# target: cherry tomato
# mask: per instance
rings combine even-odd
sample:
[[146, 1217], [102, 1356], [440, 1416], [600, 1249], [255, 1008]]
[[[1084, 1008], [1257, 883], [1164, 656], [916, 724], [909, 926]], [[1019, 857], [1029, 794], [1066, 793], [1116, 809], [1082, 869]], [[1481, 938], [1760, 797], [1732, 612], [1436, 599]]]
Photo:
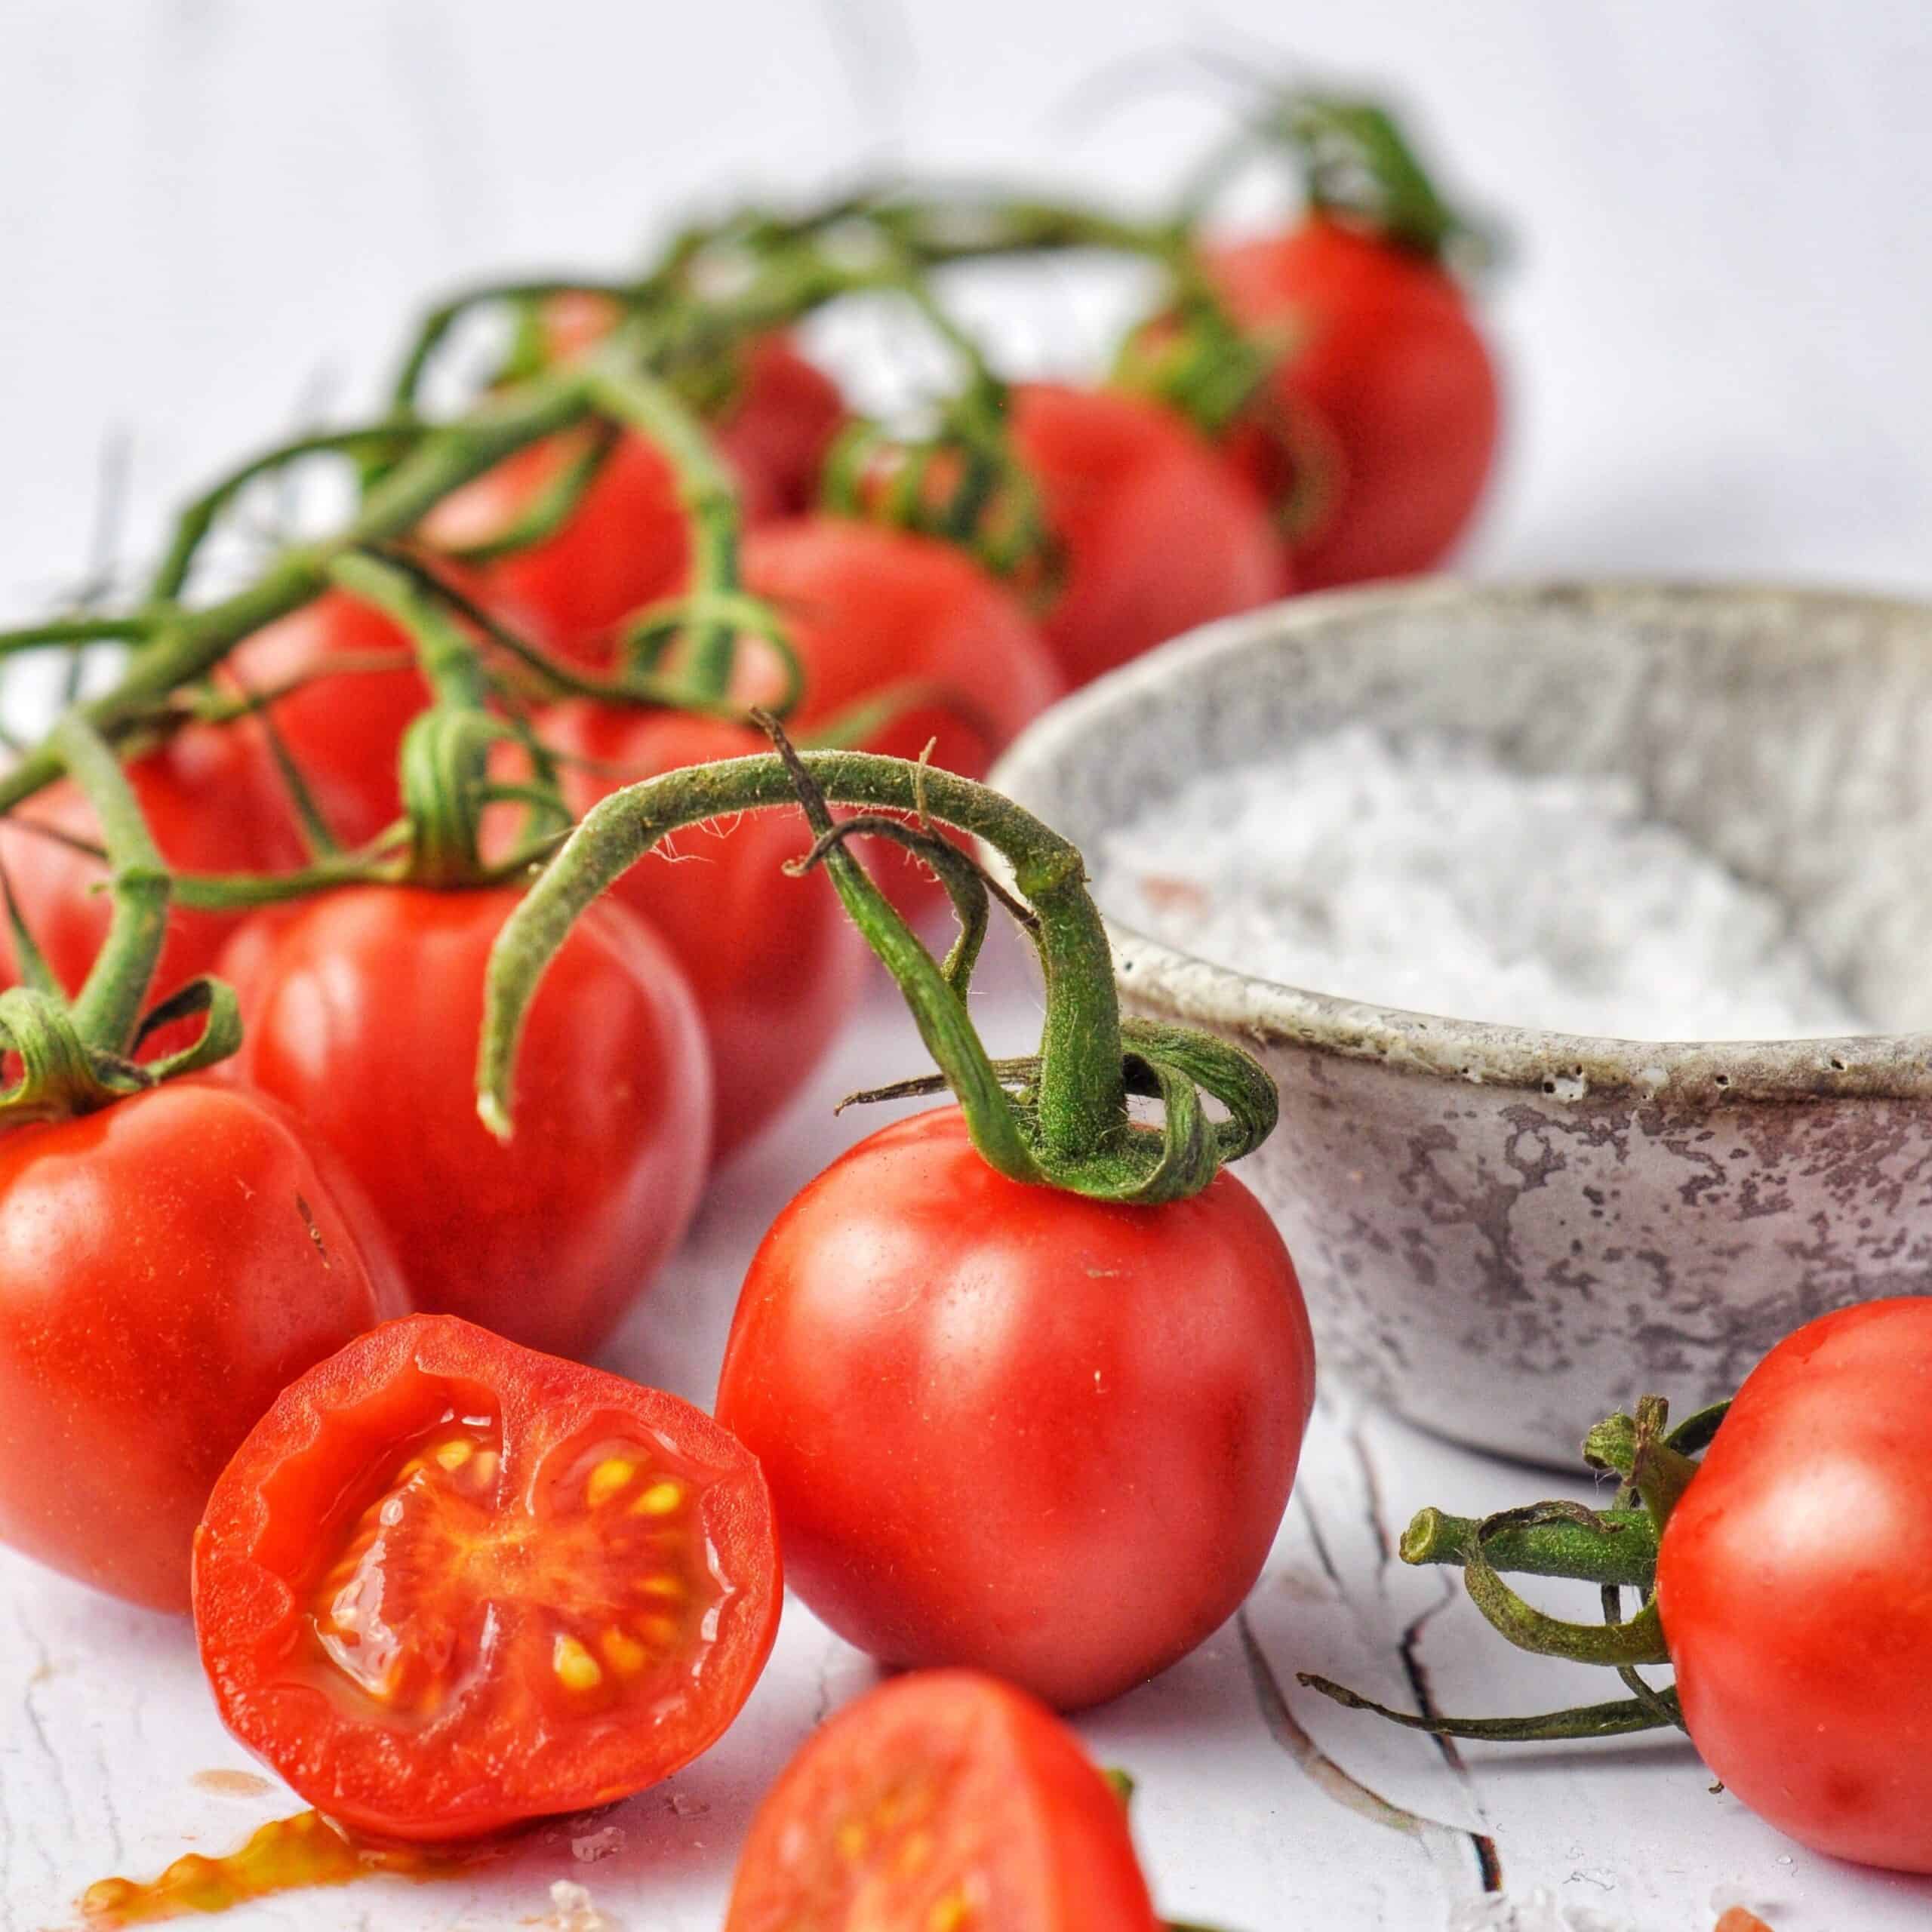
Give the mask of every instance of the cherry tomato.
[[796, 1197], [770, 1230], [749, 1269], [724, 1362], [716, 1413], [760, 1458], [772, 1488], [795, 1588], [834, 1630], [888, 1664], [987, 1669], [1066, 1709], [1112, 1697], [1177, 1661], [1234, 1612], [1258, 1574], [1286, 1506], [1313, 1396], [1313, 1346], [1293, 1266], [1267, 1215], [1242, 1183], [1225, 1173], [1196, 1198], [1158, 1208], [1113, 1205], [1000, 1177], [973, 1150], [958, 1110], [946, 1107], [893, 1124], [852, 1149]]
[[1263, 605], [1287, 589], [1287, 572], [1271, 514], [1259, 491], [1181, 418], [1157, 403], [1124, 394], [1036, 383], [1013, 394], [1011, 431], [1017, 450], [1041, 488], [1048, 521], [1064, 547], [1066, 577], [1041, 626], [1070, 682], [1079, 685], [1196, 626]]
[[[594, 666], [610, 663], [620, 623], [643, 606], [675, 595], [686, 586], [689, 556], [688, 525], [674, 471], [652, 444], [637, 435], [621, 435], [566, 525], [546, 540], [485, 564], [476, 574], [488, 595], [531, 614], [551, 648]], [[835, 388], [780, 337], [756, 343], [746, 355], [743, 388], [713, 431], [739, 481], [746, 521], [755, 524], [803, 506], [844, 409]], [[589, 432], [574, 431], [521, 451], [438, 506], [426, 526], [432, 543], [454, 549], [499, 536], [580, 449]]]
[[[429, 701], [428, 686], [416, 668], [408, 635], [383, 613], [340, 592], [331, 592], [248, 638], [230, 660], [245, 688], [259, 694], [302, 679], [297, 688], [270, 706], [269, 715], [334, 837], [346, 847], [361, 844], [398, 820], [402, 810], [397, 771], [401, 744], [409, 725]], [[337, 669], [344, 659], [398, 660], [395, 669]]]
[[[777, 609], [804, 670], [805, 699], [789, 725], [802, 741], [866, 704], [886, 703], [891, 718], [863, 735], [863, 749], [917, 758], [931, 740], [934, 763], [972, 777], [983, 776], [1009, 740], [1065, 688], [1050, 648], [1018, 601], [962, 553], [934, 539], [884, 526], [824, 515], [768, 525], [751, 534], [743, 555], [746, 586]], [[896, 861], [875, 867], [881, 884], [901, 910], [916, 915], [937, 903], [940, 889], [926, 872]], [[771, 667], [762, 657], [752, 660], [738, 688], [748, 703], [770, 698]]]
[[792, 724], [802, 737], [857, 705], [903, 687], [919, 686], [922, 695], [866, 742], [869, 749], [914, 758], [935, 737], [934, 762], [971, 777], [982, 774], [1012, 737], [1063, 691], [1063, 683], [1038, 630], [1016, 598], [961, 552], [934, 539], [883, 526], [830, 517], [811, 517], [768, 526], [752, 533], [744, 548], [746, 586], [779, 609], [804, 667], [807, 694]]
[[[192, 724], [128, 764], [127, 776], [164, 859], [178, 869], [195, 872], [275, 872], [300, 863], [304, 856], [291, 811], [257, 729]], [[0, 820], [0, 856], [24, 922], [59, 982], [70, 994], [79, 990], [106, 932], [112, 912], [103, 861], [27, 829], [28, 820], [94, 844], [100, 835], [92, 809], [77, 789], [63, 779]], [[167, 939], [152, 984], [157, 1000], [209, 970], [243, 915], [175, 908], [170, 909]], [[17, 978], [11, 932], [0, 921], [0, 953], [12, 978]]]
[[246, 1032], [233, 1075], [286, 1101], [338, 1154], [361, 1185], [390, 1236], [415, 1306], [471, 1317], [516, 1340], [571, 1355], [587, 1353], [609, 1333], [682, 1236], [706, 1174], [712, 1128], [710, 1072], [701, 1024], [690, 988], [660, 940], [620, 906], [601, 907], [571, 934], [531, 1013], [513, 1143], [499, 1145], [475, 1115], [474, 1073], [488, 949], [517, 901], [515, 893], [364, 887], [344, 890], [245, 928], [222, 963], [241, 1000]]
[[[722, 1158], [751, 1137], [789, 1098], [823, 1056], [851, 1010], [869, 955], [826, 877], [789, 878], [782, 867], [811, 847], [811, 834], [792, 814], [767, 812], [679, 834], [671, 853], [656, 853], [623, 875], [613, 895], [645, 918], [663, 937], [691, 981], [709, 1040], [715, 1088], [715, 1155]], [[551, 748], [600, 768], [566, 763], [561, 774], [565, 801], [577, 816], [618, 787], [681, 767], [769, 749], [764, 739], [747, 728], [673, 711], [627, 711], [576, 700], [552, 706], [537, 718], [538, 734]]]
[[1032, 1697], [992, 1678], [960, 1670], [919, 1673], [888, 1684], [830, 1718], [805, 1744], [765, 1798], [752, 1822], [728, 1911], [724, 1932], [934, 1932], [934, 1928], [998, 1928], [998, 1932], [1157, 1932], [1157, 1923], [1131, 1841], [1124, 1806], [1066, 1727]]
[[355, 1830], [423, 1842], [481, 1835], [533, 1817], [606, 1804], [670, 1775], [710, 1746], [744, 1704], [771, 1649], [783, 1592], [770, 1506], [755, 1462], [721, 1428], [676, 1397], [528, 1350], [450, 1316], [417, 1316], [378, 1328], [293, 1382], [248, 1436], [217, 1484], [195, 1543], [194, 1606], [202, 1657], [224, 1723], [308, 1801]]
[[217, 1474], [286, 1382], [408, 1304], [374, 1218], [329, 1154], [275, 1102], [194, 1078], [168, 1082], [74, 1120], [17, 1129], [0, 1137], [0, 1539], [84, 1583], [157, 1609], [186, 1609], [192, 1534]]
[[1932, 1592], [1927, 1586], [1924, 1532], [1932, 1518], [1932, 1300], [1909, 1297], [1868, 1303], [1814, 1321], [1774, 1349], [1747, 1379], [1665, 1531], [1657, 1571], [1657, 1601], [1687, 1728], [1709, 1767], [1743, 1801], [1787, 1835], [1829, 1854], [1898, 1870], [1932, 1872]]
[[844, 397], [832, 378], [801, 354], [788, 336], [774, 332], [755, 339], [745, 352], [738, 391], [712, 427], [718, 444], [748, 484], [748, 506], [762, 513], [795, 515], [805, 512], [816, 499], [822, 466], [847, 414]]
[[[1441, 265], [1360, 228], [1317, 215], [1290, 232], [1212, 251], [1210, 265], [1237, 320], [1252, 327], [1288, 325], [1293, 344], [1273, 380], [1286, 411], [1306, 413], [1332, 447], [1326, 506], [1310, 535], [1294, 547], [1297, 585], [1312, 589], [1426, 571], [1444, 558], [1469, 524], [1492, 466], [1498, 433], [1499, 403], [1495, 369], [1457, 281]], [[1250, 432], [1233, 446], [1266, 491], [1278, 496], [1284, 485], [1278, 443]]]

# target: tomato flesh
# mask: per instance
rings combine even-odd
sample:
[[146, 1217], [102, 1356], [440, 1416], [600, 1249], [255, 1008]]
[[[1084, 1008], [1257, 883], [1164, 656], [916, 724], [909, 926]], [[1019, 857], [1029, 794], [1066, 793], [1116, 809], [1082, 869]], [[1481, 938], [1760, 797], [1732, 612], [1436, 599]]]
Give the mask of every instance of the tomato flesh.
[[875, 1691], [827, 1722], [788, 1767], [753, 1820], [728, 1910], [724, 1932], [1152, 1932], [1157, 1923], [1131, 1841], [1124, 1807], [1065, 1727], [1031, 1697], [992, 1678], [962, 1672], [933, 1672], [905, 1678]]
[[770, 1652], [781, 1591], [769, 1506], [755, 1461], [724, 1430], [677, 1398], [523, 1349], [451, 1317], [417, 1316], [380, 1328], [292, 1385], [248, 1441], [218, 1485], [195, 1547], [195, 1611], [204, 1658], [226, 1723], [318, 1809], [361, 1831], [425, 1841], [481, 1835], [533, 1817], [611, 1802], [672, 1773], [713, 1742], [743, 1704]]

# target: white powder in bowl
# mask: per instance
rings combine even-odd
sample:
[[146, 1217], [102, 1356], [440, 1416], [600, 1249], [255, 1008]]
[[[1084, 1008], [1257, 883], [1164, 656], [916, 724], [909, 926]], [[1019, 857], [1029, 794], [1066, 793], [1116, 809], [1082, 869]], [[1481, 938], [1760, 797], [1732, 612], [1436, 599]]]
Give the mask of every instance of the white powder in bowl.
[[1469, 1019], [1631, 1039], [1713, 1040], [1832, 1035], [1869, 1030], [1807, 949], [1784, 905], [1671, 827], [1647, 817], [1635, 782], [1620, 775], [1536, 776], [1508, 770], [1478, 746], [1440, 736], [1392, 734], [1358, 724], [1303, 743], [1278, 759], [1203, 775], [1153, 813], [1107, 836], [1095, 856], [1099, 903], [1124, 923], [1203, 958], [1269, 980], [1367, 1002]]

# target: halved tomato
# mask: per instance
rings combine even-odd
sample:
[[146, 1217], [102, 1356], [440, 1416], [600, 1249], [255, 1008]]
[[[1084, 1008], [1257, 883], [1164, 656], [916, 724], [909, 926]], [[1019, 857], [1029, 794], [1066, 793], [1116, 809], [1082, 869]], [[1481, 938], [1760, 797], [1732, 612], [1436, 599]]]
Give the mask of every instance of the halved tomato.
[[354, 1830], [426, 1842], [481, 1836], [532, 1818], [610, 1803], [672, 1774], [711, 1746], [742, 1708], [771, 1651], [783, 1592], [772, 1512], [757, 1463], [728, 1432], [677, 1397], [523, 1348], [453, 1317], [415, 1315], [372, 1331], [289, 1386], [217, 1482], [195, 1547], [195, 1613], [202, 1657], [224, 1723], [312, 1804]]
[[915, 1674], [886, 1684], [835, 1715], [805, 1744], [768, 1795], [754, 1820], [737, 1876], [724, 1932], [1155, 1932], [1157, 1922], [1131, 1843], [1124, 1806], [1066, 1727], [1027, 1694], [977, 1672], [942, 1671]]

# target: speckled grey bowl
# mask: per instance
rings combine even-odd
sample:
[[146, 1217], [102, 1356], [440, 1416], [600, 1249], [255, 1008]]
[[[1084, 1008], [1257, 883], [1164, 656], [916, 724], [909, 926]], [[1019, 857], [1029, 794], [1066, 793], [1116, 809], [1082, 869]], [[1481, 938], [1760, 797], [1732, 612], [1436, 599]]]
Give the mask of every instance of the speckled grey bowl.
[[[1282, 1090], [1282, 1126], [1241, 1171], [1275, 1214], [1303, 1275], [1324, 1363], [1423, 1426], [1469, 1444], [1540, 1461], [1570, 1463], [1589, 1423], [1647, 1389], [1669, 1395], [1681, 1411], [1729, 1392], [1768, 1345], [1811, 1316], [1855, 1299], [1932, 1290], [1932, 1032], [1743, 1044], [1633, 1042], [1529, 1030], [1359, 1004], [1254, 978], [1112, 924], [1122, 988], [1133, 1009], [1216, 1028], [1260, 1053]], [[1084, 847], [1206, 769], [1257, 758], [1351, 719], [1466, 734], [1521, 769], [1632, 773], [1657, 813], [1786, 902], [1814, 951], [1875, 1025], [1932, 1026], [1932, 610], [1822, 592], [1627, 584], [1479, 587], [1435, 582], [1300, 599], [1182, 639], [1059, 705], [1010, 749], [993, 782]]]

